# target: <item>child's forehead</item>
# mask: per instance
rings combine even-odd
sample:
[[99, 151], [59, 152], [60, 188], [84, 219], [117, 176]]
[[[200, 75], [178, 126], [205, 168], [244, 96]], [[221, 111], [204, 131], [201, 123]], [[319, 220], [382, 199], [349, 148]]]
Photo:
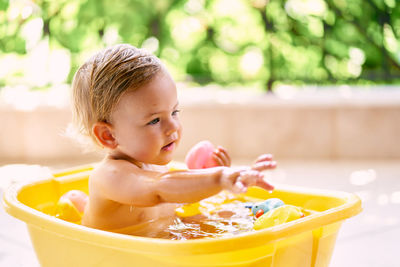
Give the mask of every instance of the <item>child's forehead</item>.
[[168, 109], [176, 106], [178, 101], [177, 96], [176, 86], [170, 75], [158, 75], [150, 81], [144, 85], [139, 87], [132, 90], [128, 90], [122, 94], [119, 102], [116, 107], [117, 109], [122, 108], [125, 106], [128, 108], [134, 108], [137, 112], [142, 111], [149, 113], [150, 112], [155, 113], [157, 112], [153, 110], [159, 110]]
[[164, 102], [176, 99], [177, 95], [176, 86], [172, 79], [165, 75], [158, 75], [145, 84], [132, 90], [128, 90], [124, 96], [134, 99], [138, 99], [138, 101], [146, 101], [154, 103], [160, 102]]

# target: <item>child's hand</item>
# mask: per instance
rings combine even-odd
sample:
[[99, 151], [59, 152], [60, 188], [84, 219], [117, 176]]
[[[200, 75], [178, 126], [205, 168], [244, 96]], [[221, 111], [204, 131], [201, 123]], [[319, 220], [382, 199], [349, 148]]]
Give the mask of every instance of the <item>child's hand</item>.
[[261, 171], [265, 170], [272, 169], [276, 168], [277, 164], [276, 161], [272, 161], [273, 157], [271, 154], [263, 154], [257, 158], [255, 162], [251, 167], [252, 170]]
[[[221, 183], [222, 187], [235, 193], [245, 193], [248, 187], [253, 186], [258, 186], [267, 190], [273, 190], [274, 188], [273, 186], [263, 179], [265, 175], [261, 171], [253, 169], [248, 169], [248, 168], [236, 170], [231, 168], [225, 168], [222, 170]], [[263, 170], [264, 170], [264, 167], [259, 167]], [[269, 170], [269, 167], [265, 168]]]
[[213, 151], [212, 157], [215, 162], [217, 165], [218, 166], [225, 166], [230, 167], [231, 165], [231, 159], [226, 149], [221, 146], [217, 146], [219, 147]]

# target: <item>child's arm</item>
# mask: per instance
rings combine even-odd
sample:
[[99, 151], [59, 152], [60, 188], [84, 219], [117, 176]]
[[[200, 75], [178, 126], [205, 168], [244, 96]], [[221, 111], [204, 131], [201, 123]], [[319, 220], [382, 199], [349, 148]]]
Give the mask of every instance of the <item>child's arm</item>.
[[224, 189], [239, 193], [244, 193], [248, 186], [256, 185], [264, 188], [267, 190], [272, 190], [273, 186], [263, 180], [263, 175], [260, 171], [273, 168], [273, 165], [269, 162], [264, 163], [262, 168], [260, 164], [259, 170], [243, 169], [236, 169], [225, 167], [218, 167], [198, 170], [167, 172], [165, 173], [143, 170], [127, 162], [120, 161], [115, 163], [113, 167], [97, 171], [102, 177], [96, 180], [97, 185], [100, 189], [105, 198], [113, 201], [131, 205], [145, 207], [167, 202], [176, 203], [181, 203], [196, 202], [213, 195]]
[[[238, 169], [223, 167], [217, 167], [204, 170], [173, 172], [163, 174], [159, 182], [158, 193], [161, 198], [166, 202], [175, 202], [179, 203], [196, 202], [213, 195], [224, 189], [229, 190], [235, 193], [246, 193], [248, 186], [256, 185], [268, 190], [273, 190], [274, 187], [263, 179], [264, 175], [259, 171], [248, 169]], [[263, 170], [271, 168], [273, 167], [269, 163], [263, 166]]]

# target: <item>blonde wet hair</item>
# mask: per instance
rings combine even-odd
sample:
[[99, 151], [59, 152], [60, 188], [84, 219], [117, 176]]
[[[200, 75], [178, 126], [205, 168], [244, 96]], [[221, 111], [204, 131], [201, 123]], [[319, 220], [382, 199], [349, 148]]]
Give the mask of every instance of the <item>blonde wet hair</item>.
[[[73, 135], [83, 137], [84, 144], [87, 144], [87, 136], [96, 144], [100, 145], [92, 132], [93, 125], [97, 122], [109, 122], [113, 110], [123, 93], [129, 90], [135, 90], [149, 82], [162, 69], [162, 65], [159, 59], [155, 56], [143, 49], [139, 49], [127, 44], [120, 44], [105, 49], [97, 53], [82, 65], [77, 71], [74, 77], [72, 85], [73, 133]], [[78, 139], [82, 142], [82, 137]]]

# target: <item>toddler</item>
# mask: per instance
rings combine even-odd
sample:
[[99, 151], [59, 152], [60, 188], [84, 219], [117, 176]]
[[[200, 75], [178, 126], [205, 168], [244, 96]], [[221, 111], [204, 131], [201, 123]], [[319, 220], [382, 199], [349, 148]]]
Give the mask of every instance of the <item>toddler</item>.
[[202, 170], [168, 171], [167, 165], [171, 160], [182, 136], [182, 127], [179, 120], [179, 107], [176, 86], [169, 73], [157, 57], [143, 50], [124, 44], [120, 44], [106, 49], [98, 53], [81, 66], [75, 75], [73, 83], [73, 102], [74, 124], [81, 134], [89, 137], [105, 151], [105, 157], [92, 172], [89, 178], [89, 198], [81, 224], [91, 227], [121, 233], [160, 238], [176, 217], [175, 210], [182, 203], [193, 203], [213, 195], [224, 189], [237, 193], [244, 193], [247, 187], [256, 185], [270, 191], [274, 187], [263, 179], [262, 171], [273, 168], [276, 164], [269, 155], [263, 155], [258, 158], [253, 166], [242, 168], [231, 168], [229, 154], [220, 146], [214, 153], [213, 157], [219, 166]]

